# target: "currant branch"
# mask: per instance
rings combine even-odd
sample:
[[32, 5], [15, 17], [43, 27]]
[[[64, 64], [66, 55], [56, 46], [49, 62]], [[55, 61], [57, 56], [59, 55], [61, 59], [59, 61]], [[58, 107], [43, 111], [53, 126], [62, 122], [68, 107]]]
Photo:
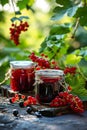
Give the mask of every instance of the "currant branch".
[[77, 18], [75, 26], [73, 31], [72, 38], [74, 38], [79, 25], [79, 22], [80, 18]]
[[7, 72], [6, 74], [5, 72], [5, 77], [3, 81], [1, 82], [0, 83], [1, 86], [3, 84], [10, 78], [11, 70], [10, 68]]

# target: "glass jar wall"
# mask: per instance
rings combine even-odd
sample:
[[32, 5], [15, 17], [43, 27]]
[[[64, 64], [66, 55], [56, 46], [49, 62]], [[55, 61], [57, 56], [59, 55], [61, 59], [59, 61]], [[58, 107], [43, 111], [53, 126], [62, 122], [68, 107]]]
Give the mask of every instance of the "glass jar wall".
[[62, 70], [47, 69], [43, 70], [40, 70], [36, 71], [35, 76], [36, 91], [36, 97], [39, 103], [50, 103], [52, 100], [53, 99], [57, 96], [59, 92], [63, 90], [62, 84], [64, 83], [64, 74]]
[[35, 77], [34, 68], [34, 63], [30, 61], [11, 61], [10, 63], [11, 69], [10, 84], [11, 89], [14, 91], [24, 92], [27, 91], [33, 91], [34, 87], [33, 85], [35, 80], [34, 81]]

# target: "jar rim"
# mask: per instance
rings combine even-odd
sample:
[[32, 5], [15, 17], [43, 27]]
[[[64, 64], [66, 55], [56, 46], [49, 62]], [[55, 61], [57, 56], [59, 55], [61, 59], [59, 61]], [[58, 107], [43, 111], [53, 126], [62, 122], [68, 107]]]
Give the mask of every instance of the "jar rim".
[[26, 68], [34, 66], [34, 62], [25, 60], [21, 61], [23, 60], [19, 61], [10, 61], [10, 66], [14, 68], [25, 68], [28, 67]]
[[38, 70], [34, 73], [38, 76], [40, 76], [49, 77], [47, 76], [52, 77], [63, 76], [64, 74], [63, 70], [50, 69], [43, 69], [45, 70], [40, 69], [42, 70]]

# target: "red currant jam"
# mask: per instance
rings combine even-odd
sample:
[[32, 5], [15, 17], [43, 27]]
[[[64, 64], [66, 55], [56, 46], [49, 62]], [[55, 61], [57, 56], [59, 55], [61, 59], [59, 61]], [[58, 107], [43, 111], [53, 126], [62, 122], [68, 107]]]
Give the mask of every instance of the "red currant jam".
[[11, 67], [11, 73], [10, 82], [10, 86], [13, 91], [17, 91], [22, 92], [31, 91], [35, 88], [34, 87], [33, 85], [35, 80], [33, 79], [35, 79], [34, 66], [33, 62], [27, 61], [13, 61], [10, 63]]
[[63, 88], [60, 84], [60, 82], [63, 82], [64, 81], [64, 77], [63, 72], [62, 70], [45, 69], [46, 70], [40, 70], [36, 71], [35, 75], [36, 77], [35, 76], [36, 90], [36, 97], [39, 103], [50, 103], [52, 100], [53, 99], [57, 96], [59, 92], [63, 90]]

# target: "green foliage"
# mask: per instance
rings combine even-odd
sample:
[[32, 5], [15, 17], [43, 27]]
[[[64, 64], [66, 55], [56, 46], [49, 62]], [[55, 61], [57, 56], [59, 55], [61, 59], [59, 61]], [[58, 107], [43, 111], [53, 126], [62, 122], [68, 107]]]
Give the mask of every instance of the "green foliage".
[[85, 48], [78, 49], [74, 51], [74, 54], [79, 56], [85, 60], [87, 61], [87, 47], [83, 47]]
[[4, 19], [5, 12], [4, 11], [0, 11], [0, 21], [5, 22], [5, 17]]
[[27, 5], [32, 6], [32, 5], [34, 2], [34, 0], [19, 0], [17, 3], [17, 5], [20, 9], [21, 10], [27, 7]]
[[19, 11], [15, 11], [15, 15], [21, 15], [21, 12]]
[[79, 7], [75, 15], [74, 16], [74, 17], [79, 18], [80, 18], [79, 23], [80, 21], [80, 25], [85, 26], [87, 26], [87, 21], [86, 23], [87, 19], [86, 13], [87, 11], [87, 7]]
[[17, 20], [22, 21], [24, 19], [29, 19], [29, 17], [27, 16], [21, 16], [19, 17], [15, 17], [11, 18], [12, 23], [13, 22]]
[[68, 74], [66, 77], [66, 82], [70, 84], [72, 87], [72, 93], [75, 95], [77, 95], [82, 99], [86, 98], [87, 100], [87, 91], [84, 87], [85, 84], [84, 79], [83, 77], [82, 79], [82, 76], [78, 74], [74, 75], [75, 76], [71, 75]]
[[[59, 20], [65, 16], [66, 15], [72, 17], [74, 15], [78, 8], [79, 7], [72, 2], [73, 1], [67, 0], [60, 0], [62, 1], [56, 0], [57, 4], [59, 5], [55, 7], [54, 12], [55, 13], [53, 17], [52, 15], [52, 20]], [[59, 6], [60, 5], [62, 6]]]
[[7, 3], [9, 3], [9, 0], [0, 0], [0, 2], [2, 5], [3, 6]]
[[[55, 59], [61, 65], [63, 65], [60, 67], [69, 66], [77, 66], [77, 64], [82, 68], [81, 71], [82, 71], [80, 75], [80, 69], [79, 72], [76, 76], [67, 75], [66, 78], [67, 83], [69, 83], [73, 88], [72, 94], [73, 93], [83, 98], [85, 95], [87, 99], [87, 91], [84, 86], [85, 86], [85, 81], [86, 83], [87, 79], [85, 76], [87, 73], [86, 68], [80, 65], [82, 64], [83, 60], [87, 60], [87, 46], [86, 42], [87, 32], [87, 27], [84, 26], [87, 26], [87, 16], [86, 18], [87, 7], [85, 2], [87, 2], [87, 1], [81, 0], [75, 0], [77, 1], [71, 0], [56, 0], [57, 6], [53, 9], [54, 14], [51, 19], [54, 21], [59, 21], [57, 22], [52, 26], [49, 33], [49, 36], [45, 38], [46, 39], [42, 42], [40, 50], [40, 54], [42, 52], [48, 55], [50, 59], [50, 60]], [[66, 23], [64, 20], [65, 16], [66, 17], [70, 19], [71, 17], [71, 20], [70, 21]], [[74, 45], [74, 41], [75, 43], [79, 43], [79, 46], [76, 48], [74, 48], [73, 45], [76, 47], [76, 45]], [[69, 37], [71, 36], [70, 40], [68, 40], [68, 36]], [[85, 62], [85, 67], [87, 64], [87, 62]], [[62, 22], [63, 24], [59, 23]], [[83, 72], [82, 70], [83, 68]]]
[[65, 38], [64, 35], [50, 35], [50, 36], [46, 38], [42, 44], [41, 43], [40, 53], [42, 53], [42, 52], [49, 56], [50, 60], [54, 59], [58, 61], [59, 62], [60, 62], [62, 57], [66, 54], [68, 47], [66, 43], [65, 45], [64, 38]]
[[[87, 18], [86, 16], [87, 8], [84, 2], [84, 1], [79, 0], [73, 1], [75, 0], [56, 0], [57, 5], [54, 10], [54, 17], [53, 15], [52, 20], [60, 20], [62, 18], [66, 15], [74, 19], [74, 20], [69, 23], [71, 24], [67, 23], [59, 24], [55, 24], [51, 27], [49, 35], [49, 37], [47, 37], [41, 45], [40, 52], [42, 52], [42, 51], [49, 54], [49, 52], [54, 53], [54, 57], [53, 58], [53, 53], [52, 55], [53, 59], [56, 54], [58, 59], [58, 56], [62, 56], [59, 58], [65, 57], [67, 57], [63, 59], [65, 59], [64, 64], [76, 64], [80, 63], [83, 58], [86, 60], [87, 58], [87, 54], [86, 50], [85, 50], [81, 48], [78, 53], [78, 55], [74, 52], [75, 48], [71, 53], [73, 54], [68, 54], [69, 48], [71, 48], [70, 43], [69, 45], [69, 40], [67, 43], [67, 39], [68, 35], [74, 35], [75, 38], [76, 32], [79, 27], [78, 25], [83, 26], [82, 29], [85, 26], [87, 22], [85, 21]], [[84, 52], [84, 56], [80, 54], [83, 52], [82, 51]], [[62, 54], [59, 53], [63, 52], [62, 53]], [[85, 29], [84, 30], [87, 32]], [[80, 39], [81, 35], [79, 38]], [[82, 6], [83, 5], [85, 6]], [[82, 45], [81, 46], [82, 48]]]
[[53, 26], [50, 31], [50, 35], [55, 35], [55, 34], [59, 35], [69, 33], [70, 31], [69, 27], [65, 24], [61, 25], [56, 25], [58, 24], [54, 25]]
[[83, 56], [77, 56], [74, 54], [71, 54], [67, 55], [65, 63], [68, 64], [72, 64], [73, 65], [77, 64], [81, 61], [82, 57]]
[[72, 2], [69, 0], [60, 0], [62, 1], [56, 0], [56, 3], [62, 5], [67, 8], [68, 7], [72, 5]]

